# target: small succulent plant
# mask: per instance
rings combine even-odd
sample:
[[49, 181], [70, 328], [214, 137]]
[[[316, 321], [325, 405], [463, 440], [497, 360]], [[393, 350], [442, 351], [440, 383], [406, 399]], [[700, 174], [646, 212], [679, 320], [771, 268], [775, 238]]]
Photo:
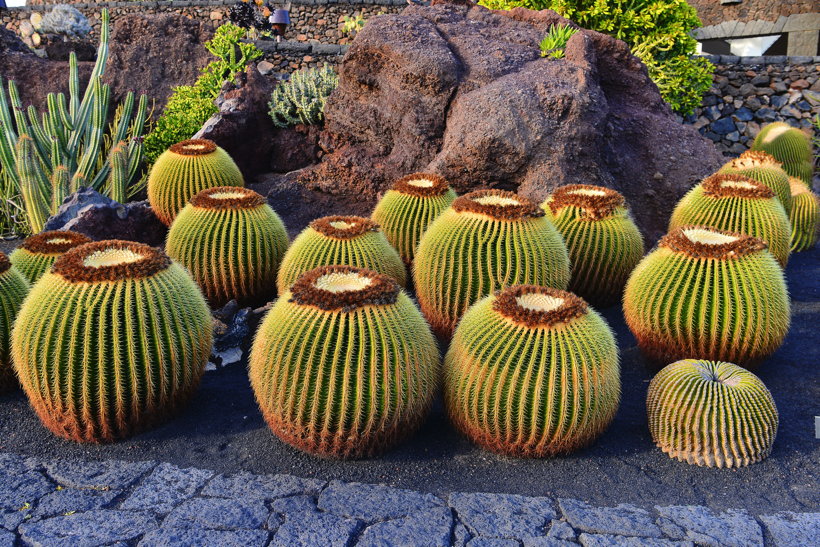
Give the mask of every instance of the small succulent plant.
[[32, 284], [36, 283], [43, 274], [51, 268], [57, 258], [72, 248], [91, 242], [92, 240], [83, 234], [69, 231], [46, 231], [26, 238], [17, 249], [13, 251], [9, 257], [12, 263], [27, 279]]
[[718, 174], [726, 174], [743, 175], [758, 181], [772, 189], [788, 215], [791, 210], [791, 194], [789, 189], [788, 174], [783, 170], [782, 165], [771, 155], [765, 152], [749, 150], [742, 154], [737, 158], [730, 161], [720, 168]]
[[815, 245], [820, 225], [820, 198], [814, 193], [799, 179], [795, 177], [789, 177], [793, 205], [790, 217], [791, 227], [791, 251], [796, 252], [804, 251], [810, 249]]
[[12, 327], [23, 301], [30, 289], [29, 283], [10, 261], [4, 253], [0, 252], [0, 393], [14, 388], [18, 383], [11, 363], [10, 344]]

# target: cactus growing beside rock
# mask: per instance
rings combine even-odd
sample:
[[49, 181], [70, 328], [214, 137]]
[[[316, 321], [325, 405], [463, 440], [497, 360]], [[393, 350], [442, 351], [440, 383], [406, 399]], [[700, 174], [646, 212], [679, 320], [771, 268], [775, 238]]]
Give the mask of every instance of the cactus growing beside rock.
[[790, 217], [791, 227], [791, 251], [796, 252], [804, 251], [812, 248], [817, 240], [818, 229], [820, 229], [820, 198], [807, 187], [801, 180], [790, 176], [790, 185], [793, 206]]
[[765, 152], [771, 154], [777, 161], [781, 162], [783, 169], [791, 176], [798, 177], [810, 186], [812, 182], [813, 166], [812, 148], [809, 136], [801, 130], [783, 122], [776, 122], [765, 125], [759, 132], [751, 146], [751, 150]]
[[26, 238], [17, 249], [13, 251], [9, 257], [12, 263], [26, 278], [32, 284], [36, 283], [43, 274], [48, 271], [57, 259], [67, 251], [78, 246], [91, 242], [92, 240], [83, 234], [69, 231], [46, 231]]
[[771, 155], [765, 152], [748, 150], [735, 159], [730, 161], [720, 168], [718, 174], [730, 174], [743, 175], [758, 181], [772, 189], [786, 211], [787, 215], [791, 213], [791, 194], [789, 188], [788, 175], [782, 168], [782, 164]]
[[13, 388], [18, 383], [11, 363], [10, 344], [12, 327], [23, 301], [30, 289], [28, 281], [13, 265], [5, 254], [0, 251], [0, 393]]

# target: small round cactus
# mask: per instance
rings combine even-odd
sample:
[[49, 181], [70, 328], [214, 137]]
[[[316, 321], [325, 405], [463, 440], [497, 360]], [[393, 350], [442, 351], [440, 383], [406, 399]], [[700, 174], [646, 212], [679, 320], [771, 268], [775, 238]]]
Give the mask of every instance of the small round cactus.
[[207, 188], [223, 186], [244, 186], [244, 179], [239, 169], [227, 152], [212, 141], [205, 139], [190, 139], [173, 145], [158, 157], [150, 171], [147, 188], [149, 202], [157, 216], [164, 224], [170, 226], [176, 216], [194, 195]]
[[572, 268], [572, 278], [569, 286], [570, 290], [597, 305], [606, 306], [620, 301], [627, 278], [644, 254], [644, 246], [642, 236], [630, 216], [623, 196], [614, 190], [605, 187], [577, 184], [560, 187], [542, 204], [542, 208], [549, 213], [554, 224], [563, 237], [567, 247]]
[[746, 234], [761, 239], [767, 243], [771, 252], [785, 269], [789, 257], [791, 226], [787, 215], [782, 205], [768, 186], [751, 178], [736, 174], [717, 174], [706, 178], [703, 182], [692, 189], [678, 203], [672, 215], [669, 226], [670, 231], [684, 225], [697, 225]]
[[514, 193], [498, 190], [480, 190], [460, 197], [434, 221], [423, 236], [417, 249], [413, 270], [417, 297], [422, 311], [436, 332], [446, 337], [451, 335], [456, 324], [469, 306], [497, 290], [517, 284], [530, 284], [566, 289], [570, 280], [570, 263], [566, 248], [560, 234], [538, 205]]
[[765, 152], [749, 150], [727, 163], [719, 170], [719, 174], [732, 174], [743, 175], [758, 181], [772, 189], [788, 215], [791, 210], [791, 194], [789, 188], [788, 175], [782, 168], [782, 164], [771, 155]]
[[766, 125], [759, 132], [751, 146], [751, 150], [767, 152], [785, 165], [792, 164], [799, 164], [813, 161], [811, 142], [809, 136], [801, 130], [783, 122], [775, 122]]
[[108, 442], [124, 438], [163, 421], [187, 403], [198, 385], [211, 351], [212, 319], [202, 293], [184, 269], [159, 250], [139, 243], [111, 240], [86, 244], [66, 252], [31, 290], [20, 311], [12, 335], [12, 356], [15, 369], [30, 403], [45, 426], [58, 436], [81, 442]]
[[790, 307], [783, 271], [762, 240], [747, 235], [698, 226], [685, 226], [674, 230], [661, 239], [657, 248], [641, 261], [628, 280], [624, 297], [624, 312], [626, 321], [644, 354], [656, 364], [697, 356], [701, 358], [734, 362], [750, 368], [773, 353], [782, 343], [790, 325]]
[[288, 237], [284, 224], [261, 195], [251, 190], [239, 187], [214, 187], [196, 194], [177, 216], [167, 235], [166, 252], [188, 269], [212, 305], [221, 306], [231, 299], [246, 302], [273, 296], [277, 271], [288, 245]]
[[615, 337], [606, 322], [579, 297], [566, 291], [529, 285], [520, 285], [505, 289], [481, 300], [469, 309], [458, 325], [445, 359], [445, 399], [451, 420], [469, 438], [486, 449], [514, 456], [541, 457], [568, 453], [589, 444], [605, 430], [616, 413], [620, 398], [620, 370]]
[[18, 383], [11, 363], [10, 344], [12, 327], [23, 301], [30, 289], [29, 282], [12, 264], [9, 259], [4, 253], [0, 252], [0, 393], [14, 388]]
[[801, 180], [790, 176], [790, 184], [793, 205], [790, 217], [791, 227], [791, 251], [796, 252], [804, 251], [812, 248], [816, 244], [818, 229], [820, 225], [820, 198], [809, 189]]
[[761, 461], [769, 455], [776, 436], [778, 424], [778, 413], [772, 396], [760, 379], [752, 373], [731, 363], [696, 359], [684, 359], [666, 366], [650, 382], [647, 399], [647, 407], [649, 426], [653, 440], [662, 451], [677, 460], [701, 466], [724, 468], [740, 467]]
[[372, 213], [371, 218], [380, 225], [388, 240], [399, 253], [404, 262], [409, 265], [412, 263], [419, 240], [429, 226], [455, 199], [456, 195], [443, 178], [437, 175], [424, 173], [415, 173], [404, 177], [395, 182], [391, 189], [386, 192]]
[[69, 231], [46, 231], [26, 238], [19, 247], [12, 252], [9, 257], [12, 263], [28, 280], [32, 284], [36, 283], [43, 274], [51, 268], [57, 258], [72, 248], [93, 241], [83, 234]]
[[417, 308], [393, 278], [373, 271], [345, 266], [326, 266], [306, 272], [279, 298], [265, 317], [258, 331], [251, 351], [249, 369], [251, 384], [265, 419], [273, 432], [283, 441], [302, 450], [319, 456], [349, 459], [376, 455], [413, 433], [426, 417], [439, 384], [440, 362], [435, 339]]
[[407, 274], [405, 266], [397, 251], [391, 246], [378, 224], [369, 219], [355, 216], [328, 216], [315, 220], [297, 236], [283, 258], [277, 279], [277, 286], [280, 294], [287, 290], [302, 274], [317, 267], [331, 265], [344, 265], [368, 269], [393, 277], [401, 286], [406, 286]]

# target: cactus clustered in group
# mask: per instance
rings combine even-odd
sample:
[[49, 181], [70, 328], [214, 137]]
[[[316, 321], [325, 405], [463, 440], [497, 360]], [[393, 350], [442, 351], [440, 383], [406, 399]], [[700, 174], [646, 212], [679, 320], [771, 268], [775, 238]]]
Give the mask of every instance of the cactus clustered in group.
[[813, 165], [812, 149], [810, 138], [806, 133], [783, 122], [774, 122], [763, 127], [756, 137], [750, 150], [761, 151], [771, 154], [777, 161], [781, 162], [783, 169], [791, 176], [799, 178], [807, 185], [812, 185]]
[[413, 432], [426, 417], [439, 384], [440, 366], [439, 354], [433, 334], [414, 304], [393, 278], [373, 271], [346, 266], [326, 266], [306, 272], [275, 303], [262, 322], [252, 348], [249, 367], [251, 384], [265, 419], [274, 433], [282, 440], [298, 448], [320, 456], [346, 458], [372, 456], [388, 448]]
[[717, 173], [722, 174], [743, 175], [760, 182], [772, 189], [788, 215], [791, 211], [791, 193], [789, 188], [788, 175], [782, 168], [781, 164], [771, 155], [765, 152], [749, 150], [724, 165]]
[[24, 299], [29, 291], [30, 286], [27, 280], [10, 261], [4, 253], [0, 252], [0, 393], [13, 388], [17, 383], [10, 357], [10, 343], [12, 327]]
[[123, 438], [161, 422], [187, 402], [197, 387], [211, 351], [212, 321], [207, 305], [199, 289], [184, 269], [159, 250], [139, 243], [111, 240], [86, 244], [66, 252], [33, 288], [20, 311], [12, 335], [12, 352], [14, 367], [30, 403], [46, 427], [59, 436], [77, 441], [108, 442]]
[[789, 178], [793, 204], [790, 217], [791, 227], [791, 251], [796, 252], [804, 251], [812, 248], [816, 244], [818, 229], [820, 225], [820, 198], [807, 187], [801, 180], [794, 177]]
[[696, 359], [685, 359], [668, 365], [656, 375], [650, 383], [647, 399], [647, 407], [649, 426], [653, 441], [672, 458], [701, 466], [728, 468], [745, 466], [760, 461], [769, 455], [777, 433], [778, 413], [771, 394], [758, 377], [743, 368], [730, 363]]
[[12, 252], [9, 257], [12, 263], [28, 280], [32, 284], [36, 283], [43, 274], [47, 271], [62, 254], [75, 247], [91, 242], [92, 240], [83, 234], [69, 231], [46, 231], [26, 238], [17, 249]]

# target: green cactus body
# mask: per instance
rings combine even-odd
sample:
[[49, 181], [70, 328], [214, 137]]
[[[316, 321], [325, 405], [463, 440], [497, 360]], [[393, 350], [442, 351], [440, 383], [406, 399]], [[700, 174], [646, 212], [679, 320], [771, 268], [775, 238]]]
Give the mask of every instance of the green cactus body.
[[206, 139], [191, 139], [176, 144], [159, 156], [150, 171], [147, 190], [149, 202], [160, 220], [169, 227], [176, 216], [194, 195], [207, 188], [226, 186], [243, 187], [244, 181], [243, 176], [230, 156], [213, 142]]
[[530, 284], [566, 289], [570, 280], [570, 264], [566, 247], [558, 231], [539, 206], [513, 193], [499, 190], [481, 190], [460, 197], [431, 224], [418, 245], [413, 268], [416, 292], [421, 309], [436, 332], [446, 337], [451, 335], [457, 322], [472, 304], [495, 291], [517, 284]]
[[327, 266], [308, 271], [277, 300], [262, 322], [253, 344], [249, 365], [250, 381], [264, 417], [272, 430], [280, 439], [300, 449], [322, 457], [357, 458], [376, 455], [413, 433], [426, 417], [438, 387], [440, 374], [439, 354], [434, 337], [419, 311], [393, 278], [372, 271], [346, 266]]
[[386, 192], [373, 211], [371, 219], [380, 225], [388, 240], [399, 253], [404, 262], [409, 265], [413, 262], [416, 248], [423, 234], [429, 226], [455, 199], [456, 195], [443, 178], [435, 174], [414, 173], [396, 181], [392, 188]]
[[0, 251], [0, 393], [14, 388], [18, 383], [11, 363], [10, 344], [12, 327], [23, 301], [30, 289], [30, 285], [24, 276], [13, 266], [8, 257]]
[[796, 252], [804, 251], [812, 248], [817, 240], [818, 228], [820, 228], [820, 198], [812, 192], [798, 179], [790, 176], [790, 181], [793, 205], [790, 217], [791, 227], [791, 251]]
[[789, 189], [788, 174], [782, 169], [782, 165], [770, 154], [763, 152], [750, 150], [743, 153], [740, 157], [730, 161], [719, 170], [718, 174], [728, 174], [743, 175], [758, 181], [772, 189], [788, 215], [791, 210], [791, 194]]
[[762, 151], [770, 154], [778, 161], [785, 165], [798, 165], [805, 162], [813, 162], [810, 138], [806, 133], [783, 122], [775, 122], [766, 125], [759, 132], [751, 146], [751, 150]]
[[650, 432], [656, 445], [674, 459], [696, 465], [723, 468], [736, 468], [761, 461], [769, 455], [777, 433], [778, 413], [772, 396], [761, 380], [751, 372], [731, 363], [686, 358], [666, 366], [650, 382], [647, 398], [647, 409]]
[[69, 231], [47, 231], [26, 238], [20, 246], [12, 252], [9, 258], [11, 262], [27, 279], [33, 286], [43, 274], [47, 272], [61, 255], [73, 248], [93, 241], [83, 234]]
[[674, 230], [661, 239], [656, 249], [645, 257], [634, 270], [627, 283], [624, 298], [624, 313], [627, 324], [635, 336], [642, 351], [655, 365], [693, 356], [706, 359], [730, 361], [751, 368], [770, 355], [779, 347], [786, 335], [790, 322], [790, 306], [783, 271], [762, 240], [747, 235], [698, 226], [685, 226]]
[[217, 187], [204, 190], [192, 197], [190, 203], [182, 209], [172, 224], [167, 237], [166, 252], [188, 269], [212, 305], [220, 306], [233, 299], [243, 302], [266, 299], [274, 295], [277, 270], [288, 246], [288, 236], [282, 220], [270, 207], [264, 197], [251, 190], [239, 187]]
[[770, 188], [764, 184], [747, 177], [735, 174], [717, 174], [709, 177], [686, 194], [677, 205], [671, 217], [669, 231], [685, 225], [697, 225], [746, 234], [761, 239], [768, 244], [770, 251], [785, 269], [789, 257], [791, 228], [788, 217], [782, 205]]
[[561, 234], [567, 247], [572, 268], [572, 277], [569, 287], [572, 291], [598, 306], [607, 306], [620, 301], [627, 278], [644, 254], [644, 246], [642, 236], [630, 216], [623, 197], [620, 193], [605, 187], [578, 184], [559, 187], [542, 205]]
[[166, 419], [187, 403], [198, 385], [211, 350], [212, 319], [202, 294], [185, 270], [161, 251], [139, 243], [111, 240], [86, 244], [66, 252], [31, 290], [20, 311], [12, 335], [12, 356], [15, 369], [30, 403], [45, 426], [58, 436], [81, 442], [111, 442], [149, 428]]
[[482, 299], [470, 308], [458, 324], [445, 359], [445, 399], [451, 420], [470, 439], [487, 449], [515, 456], [542, 457], [568, 453], [589, 444], [605, 430], [616, 413], [620, 398], [620, 370], [615, 337], [605, 321], [580, 298], [569, 292], [543, 287], [525, 285], [508, 288]]
[[392, 247], [378, 225], [369, 219], [355, 216], [329, 216], [314, 220], [303, 232], [297, 236], [283, 258], [277, 279], [277, 287], [280, 294], [284, 293], [303, 273], [321, 266], [336, 265], [345, 265], [368, 269], [393, 277], [401, 286], [406, 286], [407, 274], [405, 266], [397, 251]]
[[812, 181], [813, 181], [814, 167], [813, 162], [802, 162], [797, 164], [784, 164], [784, 169], [790, 176], [798, 178], [805, 186], [811, 189]]

